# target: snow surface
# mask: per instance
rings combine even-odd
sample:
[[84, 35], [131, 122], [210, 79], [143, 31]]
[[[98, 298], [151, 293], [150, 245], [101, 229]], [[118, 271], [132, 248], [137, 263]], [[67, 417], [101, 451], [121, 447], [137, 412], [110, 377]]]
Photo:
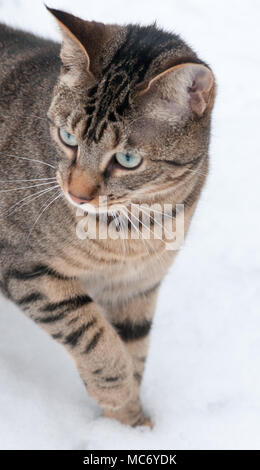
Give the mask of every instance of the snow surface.
[[[260, 3], [256, 0], [230, 0], [214, 2], [203, 0], [134, 0], [128, 1], [108, 0], [74, 0], [59, 0], [47, 2], [50, 6], [61, 7], [85, 18], [109, 22], [140, 22], [145, 24], [157, 20], [159, 25], [181, 34], [214, 69], [218, 83], [218, 95], [215, 109], [212, 135], [210, 175], [184, 248], [178, 257], [163, 285], [153, 329], [151, 347], [142, 389], [143, 401], [155, 424], [154, 430], [132, 429], [101, 417], [99, 408], [87, 395], [71, 359], [68, 354], [12, 305], [1, 299], [0, 333], [0, 449], [233, 449], [260, 448], [260, 299], [259, 286], [260, 264], [259, 184], [260, 162], [259, 118], [260, 100], [259, 73], [260, 69], [259, 38]], [[0, 0], [0, 20], [55, 39], [59, 38], [56, 23], [44, 9], [42, 0]]]

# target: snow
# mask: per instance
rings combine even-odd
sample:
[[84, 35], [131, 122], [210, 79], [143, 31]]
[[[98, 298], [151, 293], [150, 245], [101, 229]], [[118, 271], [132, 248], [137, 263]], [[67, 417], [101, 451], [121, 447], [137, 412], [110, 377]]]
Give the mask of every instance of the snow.
[[[260, 8], [258, 0], [234, 0], [214, 2], [203, 0], [142, 0], [121, 1], [115, 0], [75, 1], [72, 8], [70, 0], [48, 1], [49, 6], [60, 7], [86, 18], [109, 22], [156, 22], [167, 29], [180, 33], [214, 69], [218, 84], [218, 95], [213, 118], [210, 175], [184, 247], [163, 284], [153, 330], [150, 352], [142, 388], [143, 400], [156, 425], [152, 431], [144, 428], [132, 429], [101, 417], [99, 408], [87, 395], [71, 359], [67, 353], [11, 304], [1, 299], [0, 332], [0, 449], [9, 449], [256, 449], [260, 449], [260, 300], [259, 285], [260, 265], [259, 182], [260, 160], [259, 119], [260, 97], [259, 76], [260, 62], [258, 56]], [[40, 0], [0, 0], [0, 20], [54, 39], [59, 39], [57, 27]]]

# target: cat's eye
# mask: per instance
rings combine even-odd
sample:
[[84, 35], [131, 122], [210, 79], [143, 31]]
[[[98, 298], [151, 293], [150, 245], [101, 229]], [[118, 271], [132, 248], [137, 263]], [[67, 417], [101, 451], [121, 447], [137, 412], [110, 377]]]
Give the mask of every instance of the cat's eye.
[[136, 155], [129, 153], [123, 153], [119, 152], [115, 154], [115, 158], [118, 164], [127, 169], [132, 169], [137, 168], [140, 164], [142, 160], [141, 156], [140, 155]]
[[67, 131], [63, 128], [59, 128], [59, 135], [62, 142], [66, 145], [70, 147], [77, 147], [78, 145], [78, 143], [76, 137], [72, 134]]

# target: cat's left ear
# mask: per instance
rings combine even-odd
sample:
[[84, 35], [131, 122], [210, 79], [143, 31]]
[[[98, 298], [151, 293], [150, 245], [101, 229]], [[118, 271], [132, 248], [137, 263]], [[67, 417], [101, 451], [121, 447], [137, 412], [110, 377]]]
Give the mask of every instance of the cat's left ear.
[[211, 70], [203, 64], [193, 63], [186, 63], [171, 67], [156, 76], [143, 86], [143, 88], [137, 92], [137, 99], [144, 101], [148, 103], [152, 101], [154, 106], [160, 111], [162, 117], [165, 112], [165, 118], [168, 119], [170, 113], [181, 115], [188, 115], [193, 114], [201, 117], [206, 111], [211, 109], [214, 103], [215, 89], [215, 83], [214, 76]]
[[64, 67], [67, 72], [71, 71], [75, 77], [75, 72], [82, 71], [95, 79], [99, 72], [99, 64], [98, 62], [100, 53], [106, 46], [106, 44], [110, 39], [113, 32], [113, 27], [104, 25], [105, 24], [93, 21], [86, 21], [69, 13], [51, 8], [46, 6], [47, 10], [54, 16], [59, 25], [63, 40], [61, 50], [60, 56]]

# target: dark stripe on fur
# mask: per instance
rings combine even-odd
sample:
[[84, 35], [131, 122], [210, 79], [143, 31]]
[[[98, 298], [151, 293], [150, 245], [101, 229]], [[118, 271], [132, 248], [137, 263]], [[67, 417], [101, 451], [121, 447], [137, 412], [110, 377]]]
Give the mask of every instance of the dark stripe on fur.
[[135, 374], [134, 372], [134, 377], [137, 382], [140, 383], [142, 379], [142, 375], [136, 372]]
[[61, 339], [63, 337], [62, 333], [55, 333], [57, 334], [52, 334], [53, 339]]
[[37, 322], [46, 324], [47, 323], [53, 323], [60, 320], [64, 319], [66, 314], [65, 312], [62, 312], [59, 314], [46, 317], [39, 317], [35, 318], [36, 323]]
[[93, 320], [82, 326], [65, 337], [65, 344], [69, 344], [70, 346], [75, 347], [77, 344], [79, 340], [86, 331], [98, 321], [95, 319], [93, 319]]
[[140, 294], [138, 295], [148, 295], [156, 291], [159, 287], [161, 283], [162, 282], [159, 282], [157, 283], [153, 286]]
[[6, 279], [8, 279], [8, 280], [12, 278], [18, 280], [29, 280], [41, 277], [45, 275], [47, 267], [42, 265], [36, 265], [32, 270], [28, 271], [20, 271], [16, 269], [10, 269], [6, 275]]
[[95, 370], [92, 372], [92, 373], [96, 375], [101, 373], [103, 369], [104, 368], [100, 368]]
[[100, 328], [100, 329], [95, 335], [88, 345], [87, 346], [84, 352], [87, 354], [91, 352], [97, 345], [103, 333], [104, 329], [105, 328]]
[[124, 321], [126, 322], [118, 323], [113, 323], [114, 328], [116, 329], [119, 335], [123, 341], [127, 342], [136, 340], [141, 339], [148, 335], [150, 331], [152, 323], [146, 319], [143, 323], [139, 324], [135, 324], [131, 322], [128, 320]]
[[28, 271], [20, 271], [16, 269], [11, 269], [6, 273], [5, 278], [7, 282], [12, 278], [14, 279], [21, 280], [29, 280], [38, 278], [42, 277], [46, 275], [62, 280], [69, 280], [72, 278], [66, 277], [65, 277], [51, 268], [45, 265], [35, 265], [34, 268]]
[[53, 312], [59, 309], [59, 308], [68, 307], [64, 311], [64, 313], [67, 312], [75, 310], [82, 307], [83, 306], [88, 304], [93, 301], [92, 300], [88, 295], [82, 295], [84, 296], [73, 297], [75, 298], [66, 299], [60, 302], [54, 303], [50, 303], [45, 306], [40, 310], [43, 312]]
[[120, 376], [117, 376], [113, 377], [106, 377], [104, 378], [105, 382], [115, 382], [119, 380], [120, 378]]
[[67, 326], [69, 326], [77, 322], [78, 321], [78, 317], [76, 317], [72, 318], [69, 322], [68, 320]]
[[21, 305], [20, 306], [34, 302], [38, 300], [42, 300], [43, 299], [43, 295], [38, 292], [34, 292], [30, 294], [25, 296], [20, 299], [16, 301], [17, 305]]

